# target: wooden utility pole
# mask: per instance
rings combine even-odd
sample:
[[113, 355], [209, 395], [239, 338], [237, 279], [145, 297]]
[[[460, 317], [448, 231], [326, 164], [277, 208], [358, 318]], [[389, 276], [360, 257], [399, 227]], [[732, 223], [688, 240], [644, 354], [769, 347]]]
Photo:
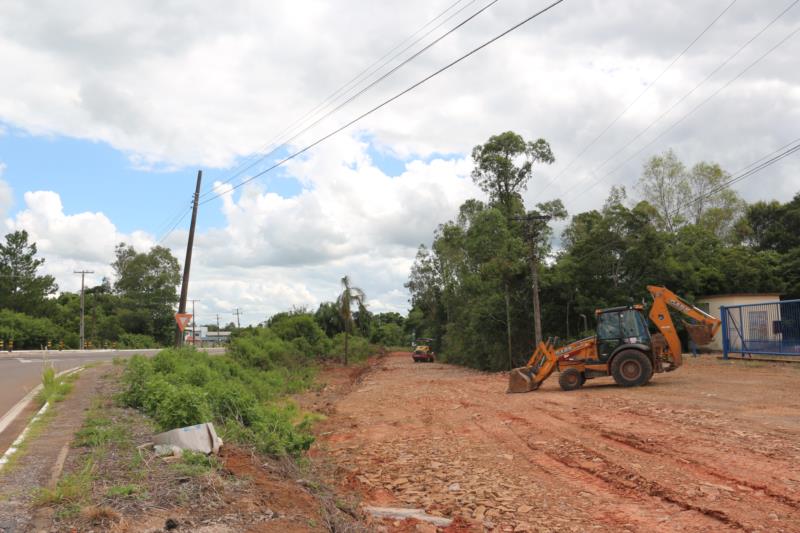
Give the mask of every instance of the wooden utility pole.
[[84, 319], [85, 309], [85, 274], [91, 274], [95, 271], [87, 271], [84, 270], [80, 271], [74, 271], [75, 274], [81, 274], [81, 282], [80, 305], [81, 310], [80, 321], [80, 348], [82, 351], [85, 347], [85, 323]]
[[530, 242], [530, 249], [529, 266], [531, 274], [532, 292], [532, 301], [534, 320], [534, 334], [536, 347], [542, 340], [541, 315], [539, 293], [539, 276], [538, 272], [539, 262], [536, 239], [539, 233], [535, 222], [546, 222], [550, 220], [552, 216], [544, 215], [534, 215], [532, 214], [525, 217], [516, 217], [515, 220], [523, 221], [527, 221], [527, 231]]
[[242, 314], [239, 308], [236, 308], [234, 312], [232, 313], [236, 316], [237, 320], [237, 329], [239, 329], [241, 328], [240, 323], [240, 315]]
[[[186, 307], [193, 245], [196, 223], [202, 175], [202, 171], [198, 170], [195, 193], [193, 200], [192, 215], [186, 253], [179, 305], [178, 313], [182, 314], [186, 312]], [[183, 335], [179, 327], [176, 330], [175, 343], [176, 347], [180, 347], [183, 342]]]

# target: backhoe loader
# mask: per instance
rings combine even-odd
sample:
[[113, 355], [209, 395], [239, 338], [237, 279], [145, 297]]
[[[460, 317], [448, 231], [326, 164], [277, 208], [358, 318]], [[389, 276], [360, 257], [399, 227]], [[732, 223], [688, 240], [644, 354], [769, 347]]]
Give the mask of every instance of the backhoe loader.
[[648, 316], [661, 333], [650, 335], [642, 304], [596, 310], [597, 334], [556, 349], [550, 340], [541, 342], [538, 346], [525, 367], [513, 369], [510, 374], [508, 392], [527, 392], [535, 390], [556, 370], [560, 371], [559, 384], [564, 391], [579, 389], [589, 379], [611, 375], [618, 385], [625, 387], [640, 386], [649, 382], [655, 372], [670, 372], [682, 365], [682, 353], [680, 341], [669, 313], [669, 307], [691, 318], [695, 323], [683, 322], [690, 337], [699, 347], [708, 344], [720, 328], [720, 320], [686, 302], [666, 288], [658, 286], [646, 286], [654, 301]]

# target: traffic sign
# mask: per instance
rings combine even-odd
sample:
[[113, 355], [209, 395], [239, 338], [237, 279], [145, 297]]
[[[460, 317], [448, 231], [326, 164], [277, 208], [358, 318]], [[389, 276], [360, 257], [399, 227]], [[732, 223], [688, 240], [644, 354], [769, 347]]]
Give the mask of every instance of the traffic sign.
[[176, 313], [175, 316], [176, 321], [181, 332], [183, 332], [186, 326], [189, 322], [193, 315], [189, 313]]

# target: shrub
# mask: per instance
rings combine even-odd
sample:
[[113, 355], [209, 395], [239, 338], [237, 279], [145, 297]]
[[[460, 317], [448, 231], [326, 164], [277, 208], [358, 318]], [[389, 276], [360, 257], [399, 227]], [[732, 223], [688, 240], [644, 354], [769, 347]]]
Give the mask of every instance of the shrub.
[[256, 367], [263, 370], [269, 370], [280, 367], [296, 367], [305, 363], [307, 359], [291, 342], [283, 340], [273, 331], [269, 328], [257, 328], [242, 332], [239, 336], [232, 340], [228, 351], [233, 358], [245, 366]]
[[[313, 440], [307, 423], [293, 405], [278, 401], [288, 393], [304, 390], [313, 382], [314, 368], [299, 364], [295, 352], [259, 354], [255, 347], [260, 345], [277, 346], [292, 346], [272, 333], [263, 335], [249, 334], [242, 336], [236, 359], [227, 356], [211, 357], [192, 348], [162, 350], [152, 360], [137, 355], [131, 358], [123, 374], [124, 390], [119, 399], [126, 405], [140, 409], [152, 417], [163, 431], [213, 420], [218, 426], [223, 439], [252, 445], [261, 452], [279, 455], [288, 453], [295, 454], [308, 448]], [[292, 361], [292, 367], [276, 365], [277, 360]], [[270, 370], [263, 370], [262, 366], [269, 366]]]
[[0, 339], [6, 341], [13, 340], [15, 349], [31, 348], [38, 349], [46, 345], [48, 340], [55, 342], [63, 335], [63, 330], [47, 318], [36, 318], [6, 309], [0, 309]]
[[118, 348], [123, 349], [134, 349], [141, 348], [139, 349], [159, 348], [160, 346], [158, 342], [150, 335], [126, 333], [119, 334], [118, 344]]
[[[364, 360], [376, 350], [371, 346], [366, 338], [350, 334], [348, 341], [348, 357], [351, 362]], [[333, 347], [330, 355], [343, 360], [344, 354], [344, 349], [345, 333], [340, 333], [335, 336], [333, 340]]]

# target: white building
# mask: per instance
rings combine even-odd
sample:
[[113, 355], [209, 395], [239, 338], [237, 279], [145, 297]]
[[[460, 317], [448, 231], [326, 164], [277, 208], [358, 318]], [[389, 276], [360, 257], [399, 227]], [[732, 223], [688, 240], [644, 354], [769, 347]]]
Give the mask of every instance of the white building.
[[[697, 298], [697, 306], [710, 314], [721, 319], [720, 307], [729, 306], [750, 304], [773, 303], [780, 301], [780, 293], [743, 293], [741, 294], [729, 294], [704, 296]], [[767, 339], [773, 335], [766, 312], [759, 308], [743, 308], [742, 325], [744, 335], [749, 338]], [[713, 350], [722, 351], [722, 332], [721, 327], [707, 347]]]

